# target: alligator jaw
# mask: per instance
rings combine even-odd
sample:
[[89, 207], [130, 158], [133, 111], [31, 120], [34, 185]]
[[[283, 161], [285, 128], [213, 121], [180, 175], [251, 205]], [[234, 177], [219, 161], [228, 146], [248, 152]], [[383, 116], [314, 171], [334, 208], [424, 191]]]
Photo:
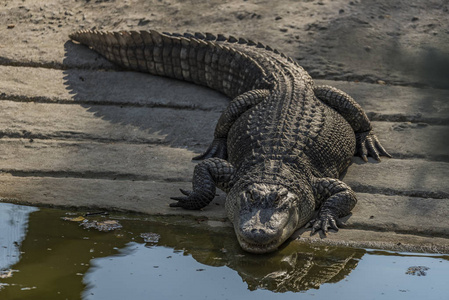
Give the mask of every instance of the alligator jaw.
[[[282, 211], [268, 212], [274, 221], [263, 224], [261, 223], [259, 218], [260, 212], [254, 214], [249, 220], [246, 218], [246, 222], [242, 222], [242, 216], [236, 216], [234, 227], [239, 243], [243, 250], [251, 253], [262, 254], [272, 252], [278, 249], [293, 233], [297, 228], [299, 220], [299, 214], [297, 209], [291, 206], [288, 210]], [[256, 236], [251, 232], [257, 232]], [[276, 221], [282, 221], [279, 223]]]
[[237, 235], [238, 240], [240, 245], [242, 249], [248, 252], [256, 254], [261, 254], [273, 252], [278, 249], [278, 247], [283, 243], [279, 241], [281, 240], [275, 240], [267, 244], [256, 244], [250, 243], [244, 240], [241, 236]]

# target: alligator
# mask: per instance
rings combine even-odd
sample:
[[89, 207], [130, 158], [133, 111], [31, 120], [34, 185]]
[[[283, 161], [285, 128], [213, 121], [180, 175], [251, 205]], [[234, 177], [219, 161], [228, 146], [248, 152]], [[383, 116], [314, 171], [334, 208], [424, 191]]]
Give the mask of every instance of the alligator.
[[310, 76], [297, 62], [269, 46], [242, 38], [208, 33], [183, 34], [149, 31], [136, 31], [104, 32], [93, 30], [81, 30], [70, 35], [71, 39], [87, 46], [96, 51], [107, 59], [127, 69], [188, 81], [215, 89], [232, 99], [217, 122], [213, 140], [205, 153], [193, 158], [200, 161], [194, 169], [191, 191], [181, 189], [183, 196], [172, 197], [171, 207], [196, 210], [206, 207], [216, 196], [216, 186], [227, 193], [225, 207], [228, 218], [233, 224], [238, 242], [243, 249], [252, 253], [268, 253], [276, 250], [298, 229], [308, 225], [312, 234], [321, 231], [324, 236], [332, 229], [337, 231], [341, 223], [339, 219], [349, 214], [358, 200], [352, 189], [338, 178], [348, 168], [354, 155], [360, 156], [366, 163], [369, 155], [379, 161], [381, 156], [391, 157], [373, 133], [371, 123], [359, 104], [345, 92], [330, 86], [316, 86]]

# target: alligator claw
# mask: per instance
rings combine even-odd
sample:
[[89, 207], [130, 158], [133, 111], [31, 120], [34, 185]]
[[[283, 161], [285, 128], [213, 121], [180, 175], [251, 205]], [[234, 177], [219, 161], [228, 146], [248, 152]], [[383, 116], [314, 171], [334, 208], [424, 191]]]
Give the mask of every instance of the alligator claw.
[[177, 201], [179, 202], [174, 203], [170, 203], [169, 207], [183, 207], [183, 205], [181, 205], [187, 201], [187, 197], [170, 197], [170, 199]]
[[180, 189], [181, 193], [188, 197], [179, 196], [181, 197], [170, 197], [170, 199], [177, 201], [179, 202], [174, 203], [172, 203], [168, 206], [173, 207], [185, 207], [185, 202], [186, 204], [189, 200], [189, 196], [194, 192], [188, 190]]
[[[210, 201], [206, 201], [204, 195], [198, 193], [198, 192], [181, 189], [180, 188], [181, 193], [185, 195], [185, 196], [170, 197], [170, 199], [177, 201], [177, 202], [168, 204], [171, 207], [180, 207], [184, 209], [191, 210], [198, 210], [206, 206]], [[216, 194], [213, 194], [212, 196], [212, 197]]]
[[227, 143], [226, 139], [220, 138], [216, 138], [218, 139], [214, 139], [210, 146], [208, 148], [203, 154], [196, 156], [191, 159], [196, 160], [202, 160], [214, 157], [225, 159], [227, 159], [227, 151], [226, 147], [227, 147], [226, 143]]
[[188, 201], [188, 197], [193, 193], [192, 192], [187, 190], [181, 189], [180, 188], [181, 193], [187, 196], [187, 197], [182, 197], [184, 196], [178, 197], [170, 197], [170, 199], [177, 201], [179, 202], [174, 203], [170, 203], [169, 207], [184, 207], [183, 204], [184, 204]]
[[189, 196], [192, 192], [187, 190], [181, 189], [180, 188], [181, 193], [187, 196]]
[[341, 224], [338, 219], [334, 217], [331, 213], [323, 213], [315, 219], [313, 219], [306, 225], [306, 229], [308, 227], [312, 227], [311, 232], [311, 236], [313, 235], [320, 230], [322, 230], [323, 234], [327, 237], [328, 229], [330, 228], [336, 231], [340, 230], [339, 229], [338, 226], [342, 225]]
[[170, 199], [177, 201], [184, 202], [187, 200], [187, 197], [170, 197]]
[[196, 209], [195, 207], [191, 207], [191, 205], [188, 197], [171, 197], [170, 199], [177, 201], [178, 202], [171, 203], [170, 202], [169, 207], [179, 207], [185, 209]]
[[378, 161], [381, 161], [380, 156], [385, 156], [390, 158], [392, 157], [385, 149], [381, 144], [376, 135], [370, 131], [359, 133], [356, 134], [356, 155], [358, 155], [366, 162], [368, 162], [368, 156], [372, 157]]
[[[173, 203], [170, 203], [169, 206], [172, 207], [181, 207], [183, 206], [179, 203], [181, 202], [177, 202]], [[177, 199], [172, 198], [171, 199], [175, 200]]]

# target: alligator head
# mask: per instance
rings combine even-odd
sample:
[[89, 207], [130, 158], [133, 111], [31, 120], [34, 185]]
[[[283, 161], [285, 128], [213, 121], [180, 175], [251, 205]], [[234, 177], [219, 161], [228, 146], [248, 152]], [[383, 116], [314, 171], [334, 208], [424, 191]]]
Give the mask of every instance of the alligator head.
[[299, 221], [299, 213], [298, 196], [291, 192], [281, 185], [259, 183], [255, 183], [246, 187], [244, 191], [240, 192], [233, 221], [235, 231], [239, 242], [242, 248], [246, 251], [254, 253], [267, 253], [275, 250], [287, 239], [288, 239], [297, 228]]

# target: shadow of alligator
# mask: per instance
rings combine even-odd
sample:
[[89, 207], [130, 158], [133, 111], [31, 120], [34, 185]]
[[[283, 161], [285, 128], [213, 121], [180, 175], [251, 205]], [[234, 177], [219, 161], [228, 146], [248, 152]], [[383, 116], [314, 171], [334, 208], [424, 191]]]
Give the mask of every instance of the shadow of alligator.
[[[228, 105], [229, 99], [223, 95], [208, 88], [177, 80], [142, 73], [123, 70], [109, 62], [98, 54], [84, 46], [69, 41], [65, 43], [64, 74], [64, 83], [72, 96], [72, 100], [87, 109], [97, 117], [114, 124], [128, 126], [147, 133], [148, 138], [142, 142], [165, 144], [179, 148], [186, 148], [193, 151], [200, 152], [205, 150], [213, 137], [214, 128], [222, 110]], [[126, 140], [133, 142], [131, 134]]]

